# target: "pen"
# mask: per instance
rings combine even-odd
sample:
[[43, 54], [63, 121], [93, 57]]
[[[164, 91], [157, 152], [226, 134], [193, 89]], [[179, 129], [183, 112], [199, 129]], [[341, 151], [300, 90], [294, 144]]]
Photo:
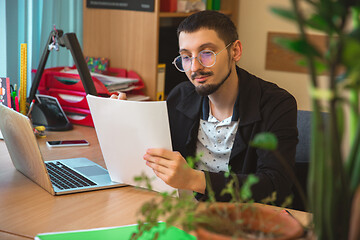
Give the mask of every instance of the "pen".
[[309, 228], [305, 226], [302, 226], [304, 225], [300, 222], [299, 221], [298, 219], [294, 217], [292, 213], [286, 209], [283, 210], [283, 211], [288, 214], [290, 215], [288, 216], [290, 216], [298, 222], [300, 223], [300, 224], [303, 228], [304, 232], [303, 237], [307, 236], [308, 234]]
[[35, 101], [35, 99], [33, 99], [29, 107], [28, 114], [27, 112], [27, 117], [29, 117], [33, 108]]
[[19, 111], [19, 103], [18, 96], [15, 96], [15, 109], [18, 113]]
[[284, 211], [290, 215], [291, 217], [295, 218], [289, 211], [285, 209]]

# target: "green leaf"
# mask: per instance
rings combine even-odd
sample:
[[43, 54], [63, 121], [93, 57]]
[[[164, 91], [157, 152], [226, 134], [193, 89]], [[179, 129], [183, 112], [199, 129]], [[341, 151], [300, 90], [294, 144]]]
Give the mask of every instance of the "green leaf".
[[188, 164], [189, 167], [193, 169], [194, 169], [196, 163], [200, 161], [202, 156], [203, 156], [203, 153], [201, 153], [197, 154], [195, 157], [189, 156], [187, 157], [186, 160]]
[[335, 96], [334, 90], [326, 88], [322, 88], [310, 87], [310, 95], [313, 99], [324, 100], [328, 101], [333, 99]]
[[266, 150], [270, 150], [271, 151], [276, 150], [278, 145], [278, 141], [276, 137], [273, 133], [265, 132], [263, 133], [257, 134], [254, 138], [250, 143], [251, 146], [254, 147]]
[[274, 38], [274, 42], [279, 45], [285, 48], [302, 55], [307, 56], [311, 56], [322, 57], [321, 53], [312, 45], [310, 44], [306, 41], [302, 39], [291, 39], [283, 37], [276, 37], [278, 38]]
[[275, 190], [271, 195], [261, 200], [260, 202], [266, 204], [271, 205], [275, 205], [275, 202], [277, 198], [277, 194]]
[[134, 179], [135, 182], [139, 182], [143, 181], [143, 178], [140, 176], [135, 176]]
[[325, 32], [330, 33], [330, 34], [334, 32], [334, 31], [331, 26], [321, 15], [315, 14], [314, 14], [307, 20], [306, 21], [306, 25], [313, 29]]
[[240, 198], [245, 201], [250, 200], [252, 198], [252, 194], [251, 187], [255, 184], [259, 182], [259, 178], [252, 174], [249, 174], [246, 180], [242, 186], [241, 185], [240, 194]]
[[359, 26], [360, 28], [360, 6], [355, 6], [357, 7], [353, 7], [351, 8], [352, 16], [352, 20], [354, 27], [358, 28]]
[[359, 62], [360, 56], [360, 40], [350, 37], [344, 39], [344, 46], [342, 58], [344, 65], [351, 69], [351, 70], [358, 71], [360, 70], [360, 60]]
[[270, 7], [270, 11], [274, 13], [279, 16], [289, 20], [295, 21], [296, 20], [296, 16], [294, 12], [291, 10], [279, 7]]
[[[316, 73], [319, 75], [323, 74], [327, 69], [327, 66], [322, 62], [318, 60], [316, 60], [314, 61]], [[308, 67], [308, 62], [303, 58], [298, 61], [297, 62], [297, 63], [299, 66]]]

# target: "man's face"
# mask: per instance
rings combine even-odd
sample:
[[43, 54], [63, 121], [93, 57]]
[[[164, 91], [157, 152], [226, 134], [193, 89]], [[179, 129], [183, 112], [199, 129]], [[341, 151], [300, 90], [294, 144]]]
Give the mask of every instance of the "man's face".
[[229, 55], [227, 49], [220, 51], [226, 47], [224, 41], [220, 39], [214, 30], [205, 29], [201, 29], [192, 33], [181, 32], [179, 36], [179, 54], [191, 57], [197, 57], [200, 51], [206, 50], [210, 50], [216, 53], [221, 52], [216, 57], [216, 64], [210, 67], [205, 67], [199, 63], [198, 59], [193, 59], [190, 70], [185, 73], [189, 79], [194, 85], [197, 92], [202, 96], [209, 95], [216, 91], [226, 80], [229, 74], [231, 68]]

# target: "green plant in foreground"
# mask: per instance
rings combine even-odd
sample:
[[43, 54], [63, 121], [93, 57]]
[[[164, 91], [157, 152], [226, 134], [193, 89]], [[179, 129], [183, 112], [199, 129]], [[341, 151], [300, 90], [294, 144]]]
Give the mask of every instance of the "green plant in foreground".
[[[276, 14], [297, 24], [299, 35], [298, 39], [293, 40], [280, 38], [275, 41], [279, 44], [303, 56], [303, 60], [299, 64], [305, 65], [308, 69], [311, 87], [310, 93], [312, 100], [312, 107], [313, 111], [311, 137], [311, 159], [308, 183], [308, 190], [310, 210], [314, 214], [313, 218], [317, 239], [336, 240], [348, 239], [352, 203], [355, 191], [359, 187], [360, 179], [360, 132], [359, 109], [360, 63], [360, 1], [356, 0], [291, 0], [292, 5], [291, 9], [275, 7], [270, 10]], [[327, 37], [326, 50], [321, 52], [309, 39], [308, 29], [315, 29]], [[347, 123], [349, 129], [350, 137], [347, 141], [350, 146], [350, 150], [344, 150], [344, 130]], [[325, 87], [321, 87], [319, 78], [321, 74], [326, 74], [322, 78], [326, 79]], [[350, 111], [349, 117], [344, 114], [344, 107], [348, 107]], [[330, 112], [328, 118], [323, 118], [322, 111]]]
[[[233, 237], [248, 236], [249, 234], [248, 230], [243, 227], [243, 219], [239, 218], [234, 221], [229, 218], [230, 213], [223, 208], [214, 208], [215, 198], [210, 186], [208, 184], [209, 194], [209, 200], [200, 204], [194, 199], [194, 195], [187, 195], [177, 198], [177, 190], [170, 193], [162, 192], [158, 198], [156, 198], [142, 205], [139, 213], [144, 217], [138, 223], [138, 232], [133, 235], [132, 239], [136, 239], [154, 227], [157, 226], [160, 220], [166, 222], [167, 226], [180, 226], [184, 231], [189, 232], [195, 230], [196, 226], [201, 226], [214, 232], [225, 234], [232, 234]], [[249, 175], [246, 181], [240, 186], [238, 181], [236, 175], [230, 172], [224, 173], [230, 180], [224, 189], [222, 190], [221, 195], [228, 194], [231, 196], [231, 203], [235, 206], [234, 211], [238, 213], [246, 208], [251, 208], [251, 205], [243, 205], [243, 203], [253, 203], [251, 187], [258, 182], [258, 178], [254, 175]], [[151, 179], [144, 174], [134, 179], [140, 184], [145, 182], [149, 189], [151, 189]], [[189, 157], [187, 159], [189, 166], [193, 167], [196, 162], [199, 161], [201, 156]], [[276, 199], [276, 193], [263, 200], [262, 203], [273, 203]], [[200, 210], [204, 208], [207, 209], [213, 207], [214, 211], [209, 211], [203, 212]], [[291, 197], [285, 201], [285, 205], [291, 203]], [[254, 145], [258, 141], [254, 139]], [[263, 144], [257, 144], [258, 148]], [[159, 235], [155, 236], [155, 240]]]

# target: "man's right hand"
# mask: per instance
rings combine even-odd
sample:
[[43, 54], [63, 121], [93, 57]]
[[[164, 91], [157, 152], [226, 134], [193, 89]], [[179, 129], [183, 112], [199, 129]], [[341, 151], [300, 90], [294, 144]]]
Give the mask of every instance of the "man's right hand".
[[117, 96], [117, 94], [113, 94], [109, 97], [112, 99], [125, 100], [127, 100], [127, 96], [126, 93], [119, 92]]

